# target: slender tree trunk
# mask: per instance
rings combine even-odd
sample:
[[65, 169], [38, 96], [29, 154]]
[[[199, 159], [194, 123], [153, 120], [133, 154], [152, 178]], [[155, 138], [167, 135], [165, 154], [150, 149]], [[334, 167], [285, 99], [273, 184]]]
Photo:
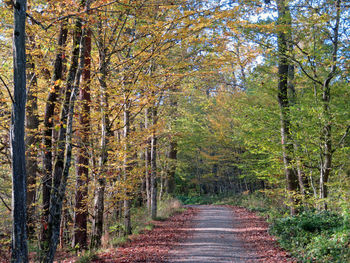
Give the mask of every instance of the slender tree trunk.
[[[57, 154], [54, 168], [53, 181], [53, 185], [50, 198], [50, 203], [48, 227], [49, 241], [45, 257], [44, 262], [53, 262], [54, 255], [57, 247], [59, 237], [61, 214], [62, 207], [71, 160], [71, 152], [72, 144], [71, 140], [72, 136], [72, 126], [74, 110], [74, 105], [76, 98], [82, 68], [84, 68], [84, 42], [80, 43], [82, 32], [82, 24], [80, 19], [77, 19], [74, 30], [73, 51], [71, 65], [68, 76], [64, 102], [61, 113], [58, 141]], [[80, 56], [80, 65], [78, 65], [79, 58]]]
[[65, 242], [64, 236], [64, 232], [66, 221], [65, 223], [66, 219], [66, 215], [67, 209], [63, 209], [62, 212], [62, 219], [60, 225], [60, 231], [59, 238], [60, 236], [59, 245], [60, 249], [63, 249]]
[[168, 175], [166, 179], [167, 180], [166, 185], [166, 192], [171, 195], [172, 194], [174, 194], [175, 188], [175, 174], [176, 170], [177, 154], [177, 143], [176, 138], [171, 138], [170, 147], [168, 156], [169, 160], [169, 166]]
[[[292, 166], [293, 148], [293, 143], [290, 130], [290, 113], [288, 95], [288, 72], [289, 64], [286, 56], [288, 51], [288, 35], [284, 31], [286, 30], [281, 30], [278, 34], [278, 50], [279, 54], [278, 71], [278, 75], [279, 79], [278, 84], [278, 100], [280, 108], [281, 130], [281, 135], [283, 151], [283, 158], [288, 192], [290, 204], [290, 211], [292, 215], [297, 212], [296, 207], [298, 202], [294, 196], [297, 192], [298, 188], [298, 179], [296, 171]], [[277, 0], [278, 12], [278, 24], [281, 25], [290, 27], [290, 15], [288, 7], [285, 0]]]
[[[335, 3], [336, 11], [336, 18], [334, 30], [333, 41], [332, 63], [331, 70], [323, 84], [322, 100], [323, 106], [323, 115], [325, 122], [321, 132], [322, 135], [321, 140], [321, 149], [323, 149], [322, 156], [321, 164], [320, 183], [320, 199], [328, 198], [328, 189], [327, 185], [332, 168], [333, 149], [332, 142], [332, 115], [330, 107], [331, 95], [330, 81], [334, 78], [337, 68], [336, 64], [337, 60], [338, 49], [340, 16], [341, 0], [337, 0]], [[327, 210], [327, 203], [324, 199], [323, 203], [323, 208]]]
[[[293, 148], [296, 161], [296, 169], [300, 191], [304, 198], [306, 198], [307, 189], [309, 188], [308, 185], [308, 181], [304, 173], [303, 168], [303, 164], [301, 159], [298, 154], [299, 150], [299, 146], [297, 141], [293, 137]], [[295, 73], [295, 69], [293, 64], [289, 64], [288, 67], [288, 93], [289, 103], [291, 106], [295, 106], [297, 102], [297, 100], [295, 88], [294, 83]], [[293, 45], [289, 42], [288, 49], [289, 47], [289, 52], [293, 53]]]
[[[169, 167], [166, 185], [166, 190], [168, 194], [174, 194], [175, 188], [175, 177], [177, 158], [177, 138], [174, 134], [171, 138], [170, 143], [170, 147], [168, 156], [169, 160]], [[175, 94], [175, 89], [171, 89], [172, 94], [170, 94], [170, 101], [172, 121], [175, 122], [177, 113], [177, 109], [178, 103], [177, 98]], [[173, 122], [172, 125], [173, 127]]]
[[[145, 152], [145, 177], [146, 183], [145, 181], [146, 187], [147, 207], [147, 208], [150, 213], [151, 209], [151, 196], [150, 183], [151, 163], [151, 141], [149, 138], [147, 141]], [[149, 125], [150, 118], [149, 114], [150, 110], [147, 108], [146, 107], [145, 114], [145, 128], [146, 130], [150, 128]]]
[[81, 110], [79, 120], [81, 128], [81, 144], [78, 151], [77, 164], [77, 178], [75, 211], [73, 247], [77, 247], [80, 249], [87, 249], [87, 231], [88, 211], [87, 196], [88, 198], [89, 158], [89, 153], [90, 135], [90, 106], [91, 102], [90, 89], [90, 76], [91, 54], [91, 30], [87, 29], [86, 35], [83, 36], [85, 47], [84, 61], [85, 63], [82, 72], [82, 84], [80, 87], [79, 101], [81, 102]]
[[14, 19], [13, 52], [14, 80], [14, 92], [10, 134], [11, 142], [12, 172], [12, 218], [13, 222], [12, 233], [12, 254], [11, 261], [17, 263], [28, 262], [27, 236], [26, 225], [26, 182], [25, 151], [25, 145], [24, 141], [25, 129], [24, 130], [25, 120], [26, 90], [26, 61], [25, 38], [26, 4], [26, 0], [16, 0], [14, 4]]
[[[130, 101], [128, 97], [130, 93], [126, 90], [124, 94], [124, 135], [123, 133], [124, 139], [125, 149], [124, 166], [123, 172], [124, 176], [124, 182], [128, 182], [127, 181], [130, 175], [131, 166], [130, 153], [130, 141], [129, 143], [130, 137], [129, 139], [130, 133]], [[131, 215], [130, 211], [131, 207], [130, 192], [126, 191], [124, 203], [124, 227], [125, 233], [123, 234], [127, 235], [131, 234]], [[124, 84], [127, 85], [129, 84]]]
[[103, 233], [103, 225], [104, 203], [104, 199], [105, 187], [106, 183], [105, 178], [101, 177], [96, 181], [98, 181], [98, 185], [95, 197], [94, 206], [94, 214], [92, 226], [91, 248], [96, 249], [100, 247], [101, 245], [101, 241]]
[[[141, 185], [140, 188], [141, 195], [140, 196], [140, 206], [142, 206], [146, 204], [147, 202], [146, 185], [146, 177], [145, 175], [142, 179]], [[145, 159], [146, 161], [145, 151], [142, 151], [140, 155], [140, 161], [139, 159], [140, 168], [145, 167]], [[144, 127], [140, 128], [143, 129], [143, 128]]]
[[[91, 248], [99, 248], [101, 245], [101, 240], [103, 233], [104, 198], [106, 181], [104, 177], [107, 171], [105, 166], [107, 162], [108, 158], [108, 147], [109, 137], [111, 136], [110, 125], [108, 114], [109, 109], [107, 87], [106, 80], [107, 74], [106, 53], [106, 49], [101, 49], [99, 53], [99, 61], [100, 59], [99, 72], [102, 74], [99, 80], [101, 92], [101, 114], [102, 118], [101, 127], [101, 154], [99, 164], [100, 169], [97, 181], [98, 184], [94, 204], [94, 213], [92, 227]], [[102, 45], [102, 40], [100, 40], [100, 45]]]
[[49, 93], [46, 104], [45, 111], [43, 133], [43, 143], [44, 147], [43, 162], [43, 167], [44, 173], [42, 189], [42, 202], [43, 206], [42, 225], [42, 230], [41, 237], [42, 243], [47, 242], [49, 238], [47, 229], [48, 223], [49, 211], [50, 199], [50, 195], [52, 183], [52, 178], [53, 166], [52, 162], [53, 156], [53, 151], [52, 147], [53, 143], [53, 119], [55, 111], [55, 107], [59, 93], [59, 90], [61, 86], [60, 83], [63, 79], [63, 70], [64, 52], [64, 48], [66, 45], [68, 29], [67, 30], [66, 20], [61, 25], [60, 31], [58, 39], [58, 49], [54, 65], [54, 72], [52, 81], [53, 89]]
[[156, 219], [157, 215], [157, 165], [156, 161], [157, 143], [156, 130], [155, 132], [156, 127], [155, 126], [157, 123], [157, 111], [156, 106], [152, 106], [152, 127], [151, 148], [151, 171], [150, 178], [151, 198], [151, 215], [152, 219]]
[[[28, 84], [26, 114], [26, 136], [25, 140], [26, 148], [26, 161], [27, 183], [27, 221], [28, 237], [31, 238], [34, 236], [36, 220], [35, 216], [36, 188], [36, 182], [38, 170], [38, 164], [37, 160], [38, 156], [37, 149], [37, 145], [38, 139], [37, 135], [39, 123], [37, 97], [35, 93], [37, 85], [37, 77], [35, 73], [35, 65], [32, 57], [28, 55], [27, 68], [27, 78]], [[35, 47], [33, 39], [32, 41], [30, 37], [29, 38], [31, 48]]]

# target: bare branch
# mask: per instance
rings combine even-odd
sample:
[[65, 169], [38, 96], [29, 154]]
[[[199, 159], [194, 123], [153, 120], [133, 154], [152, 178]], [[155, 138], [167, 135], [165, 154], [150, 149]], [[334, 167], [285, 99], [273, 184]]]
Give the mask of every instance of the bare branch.
[[346, 130], [342, 137], [339, 141], [337, 147], [334, 148], [332, 152], [334, 153], [337, 149], [337, 148], [341, 147], [341, 146], [348, 135], [350, 131], [350, 124], [346, 129]]
[[1, 76], [0, 75], [0, 79], [4, 85], [11, 99], [12, 103], [15, 103], [9, 88]]
[[8, 210], [11, 212], [12, 210], [7, 204], [4, 199], [3, 199], [1, 195], [0, 194], [0, 199]]

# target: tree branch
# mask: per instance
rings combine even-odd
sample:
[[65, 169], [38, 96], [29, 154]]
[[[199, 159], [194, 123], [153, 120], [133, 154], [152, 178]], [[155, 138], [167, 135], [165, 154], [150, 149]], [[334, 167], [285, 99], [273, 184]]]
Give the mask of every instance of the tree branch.
[[0, 199], [8, 210], [11, 212], [12, 212], [12, 209], [10, 208], [0, 194]]
[[15, 103], [9, 88], [1, 76], [0, 75], [0, 79], [4, 85], [10, 97], [13, 104]]
[[345, 133], [344, 134], [340, 140], [339, 141], [337, 146], [333, 149], [332, 153], [334, 153], [341, 145], [344, 141], [348, 135], [350, 131], [350, 124], [346, 129]]

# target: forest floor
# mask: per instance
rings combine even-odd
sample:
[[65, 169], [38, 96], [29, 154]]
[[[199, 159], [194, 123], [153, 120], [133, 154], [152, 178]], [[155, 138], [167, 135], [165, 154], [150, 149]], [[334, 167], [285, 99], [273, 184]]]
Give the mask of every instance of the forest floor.
[[268, 263], [297, 262], [287, 254], [288, 253], [279, 248], [274, 238], [267, 233], [268, 225], [265, 220], [254, 213], [242, 208], [230, 206], [216, 206], [204, 205], [202, 206], [191, 206], [188, 210], [183, 213], [174, 215], [165, 221], [154, 221], [155, 227], [154, 229], [130, 238], [130, 241], [118, 248], [107, 250], [100, 254], [93, 262], [111, 262], [115, 263], [138, 262], [190, 262], [194, 263], [231, 262], [261, 262]]
[[[178, 213], [163, 221], [152, 221], [154, 228], [137, 235], [130, 236], [129, 241], [116, 248], [105, 249], [94, 257], [93, 263], [109, 263], [165, 263], [179, 262], [204, 263], [244, 262], [269, 263], [296, 263], [297, 261], [279, 247], [274, 237], [268, 234], [268, 225], [265, 219], [244, 208], [232, 206], [197, 205], [188, 207], [186, 211]], [[69, 253], [57, 253], [55, 262], [65, 263], [78, 262], [91, 262], [79, 259]], [[7, 262], [6, 257], [0, 256], [0, 262]]]

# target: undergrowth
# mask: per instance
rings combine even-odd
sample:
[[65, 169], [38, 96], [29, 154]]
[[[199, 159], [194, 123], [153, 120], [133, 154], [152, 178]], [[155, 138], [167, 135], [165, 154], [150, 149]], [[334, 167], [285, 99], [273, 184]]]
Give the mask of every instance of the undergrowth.
[[300, 260], [300, 262], [310, 263], [315, 262], [325, 263], [332, 262], [337, 263], [350, 262], [350, 229], [346, 225], [344, 219], [341, 215], [327, 211], [305, 211], [297, 215], [276, 219], [270, 228], [270, 233], [278, 237], [279, 244], [285, 249], [291, 251], [294, 256]]

